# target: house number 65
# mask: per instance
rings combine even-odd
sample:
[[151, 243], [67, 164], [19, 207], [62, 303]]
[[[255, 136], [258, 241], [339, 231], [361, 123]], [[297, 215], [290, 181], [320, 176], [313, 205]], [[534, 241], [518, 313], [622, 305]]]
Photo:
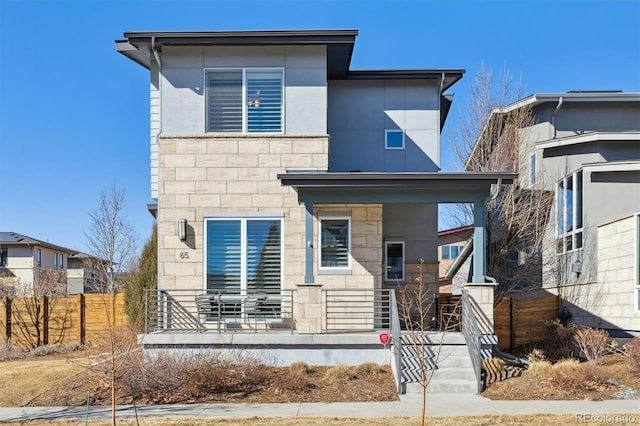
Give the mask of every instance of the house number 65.
[[188, 259], [189, 257], [189, 253], [186, 251], [181, 251], [179, 255], [181, 259]]

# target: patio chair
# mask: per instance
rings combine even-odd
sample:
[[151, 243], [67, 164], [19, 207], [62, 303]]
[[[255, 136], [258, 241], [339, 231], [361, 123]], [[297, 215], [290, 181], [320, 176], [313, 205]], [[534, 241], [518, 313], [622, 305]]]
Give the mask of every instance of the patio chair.
[[[220, 303], [218, 295], [208, 294], [200, 294], [195, 297], [195, 301], [197, 309], [198, 317], [198, 321], [205, 322], [211, 320], [219, 320], [220, 308]], [[201, 316], [204, 316], [204, 321], [201, 320]]]

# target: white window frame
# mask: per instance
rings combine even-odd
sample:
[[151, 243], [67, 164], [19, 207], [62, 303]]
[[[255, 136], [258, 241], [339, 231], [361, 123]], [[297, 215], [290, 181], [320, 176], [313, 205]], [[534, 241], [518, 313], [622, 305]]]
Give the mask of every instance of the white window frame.
[[[334, 214], [330, 213], [322, 213], [318, 215], [317, 252], [318, 274], [350, 274], [352, 267], [352, 230], [351, 215], [346, 213], [338, 213]], [[322, 267], [322, 222], [325, 220], [346, 220], [348, 228], [348, 248], [347, 246], [348, 254], [347, 259], [349, 264], [345, 267]]]
[[[560, 255], [580, 250], [584, 247], [584, 237], [583, 230], [584, 226], [583, 219], [580, 215], [584, 216], [584, 172], [580, 169], [568, 175], [556, 182], [555, 198], [556, 226], [556, 254]], [[561, 228], [560, 219], [564, 221], [564, 228], [567, 229], [567, 203], [568, 199], [567, 194], [567, 184], [571, 179], [572, 185], [572, 229], [561, 233]], [[561, 215], [558, 210], [559, 204], [560, 193], [564, 194], [563, 205], [564, 212]], [[578, 236], [580, 237], [580, 247], [574, 246]], [[569, 238], [572, 243], [571, 249], [567, 249]], [[561, 192], [559, 187], [563, 183], [565, 189]], [[581, 226], [577, 228], [578, 219], [582, 222]], [[578, 200], [581, 205], [578, 210]], [[580, 186], [580, 191], [575, 190]], [[582, 182], [579, 181], [581, 177]], [[561, 243], [561, 250], [559, 248]]]
[[[209, 67], [204, 69], [204, 82], [205, 100], [204, 104], [205, 112], [205, 133], [218, 134], [239, 134], [235, 132], [213, 132], [208, 130], [208, 104], [207, 100], [208, 96], [207, 92], [208, 90], [207, 73], [219, 71], [241, 71], [242, 75], [242, 130], [241, 134], [259, 135], [278, 134], [285, 134], [285, 100], [286, 96], [285, 89], [285, 76], [284, 67], [231, 67], [227, 68]], [[278, 132], [248, 132], [248, 111], [247, 88], [247, 71], [276, 72], [280, 72], [282, 76], [281, 81], [281, 91], [282, 95], [281, 108], [281, 130]]]
[[[388, 150], [404, 150], [405, 148], [405, 133], [403, 130], [393, 129], [388, 129], [386, 130], [385, 131], [385, 149]], [[388, 144], [388, 135], [391, 133], [400, 133], [402, 138], [402, 146], [400, 147], [390, 147]]]
[[[394, 281], [405, 282], [405, 269], [406, 269], [405, 265], [406, 261], [405, 246], [405, 241], [401, 240], [389, 240], [385, 242], [385, 268], [384, 275], [385, 281]], [[388, 261], [388, 249], [390, 244], [400, 244], [402, 248], [402, 258], [401, 262], [402, 268], [402, 273], [400, 278], [390, 278], [388, 275], [389, 268]]]
[[204, 262], [203, 285], [204, 292], [208, 290], [207, 285], [208, 263], [207, 247], [208, 237], [207, 224], [209, 221], [222, 220], [230, 221], [235, 220], [240, 221], [241, 248], [240, 259], [240, 272], [241, 276], [239, 294], [244, 296], [248, 294], [247, 265], [247, 233], [247, 221], [252, 220], [278, 220], [280, 223], [280, 282], [280, 290], [283, 291], [285, 266], [284, 261], [284, 221], [282, 215], [263, 215], [259, 214], [253, 215], [223, 215], [211, 217], [205, 217], [203, 221], [204, 227]]
[[528, 185], [529, 187], [533, 187], [535, 185], [536, 181], [536, 156], [535, 151], [534, 153], [530, 154], [529, 158], [528, 173]]

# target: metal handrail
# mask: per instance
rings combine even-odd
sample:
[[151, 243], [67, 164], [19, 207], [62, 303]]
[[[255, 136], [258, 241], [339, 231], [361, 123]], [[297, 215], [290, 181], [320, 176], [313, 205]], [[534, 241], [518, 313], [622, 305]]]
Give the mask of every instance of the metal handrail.
[[391, 318], [390, 307], [390, 295], [393, 290], [387, 289], [321, 289], [322, 303], [324, 310], [323, 332], [353, 332], [366, 331], [389, 330]]
[[463, 290], [462, 294], [461, 303], [462, 325], [461, 330], [467, 344], [476, 378], [478, 393], [482, 393], [483, 387], [481, 377], [482, 360], [481, 345], [481, 340], [482, 336], [471, 298], [467, 290]]
[[402, 382], [402, 352], [401, 329], [395, 291], [391, 289], [389, 293], [390, 315], [389, 322], [392, 341], [392, 355], [395, 368], [394, 372], [398, 394], [404, 393]]
[[188, 289], [154, 290], [145, 290], [145, 329], [146, 333], [169, 331], [202, 331], [213, 330], [220, 332], [252, 332], [285, 329], [293, 331], [294, 326], [293, 315], [294, 290], [277, 292], [253, 291], [237, 293], [216, 290]]

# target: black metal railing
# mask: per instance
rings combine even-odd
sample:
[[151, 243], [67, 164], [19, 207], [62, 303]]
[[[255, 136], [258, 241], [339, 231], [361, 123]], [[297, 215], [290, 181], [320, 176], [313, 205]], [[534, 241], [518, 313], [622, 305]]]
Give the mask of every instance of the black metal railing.
[[323, 332], [345, 332], [390, 330], [392, 319], [390, 308], [391, 294], [394, 290], [384, 289], [323, 289], [321, 292], [322, 296], [323, 314]]

